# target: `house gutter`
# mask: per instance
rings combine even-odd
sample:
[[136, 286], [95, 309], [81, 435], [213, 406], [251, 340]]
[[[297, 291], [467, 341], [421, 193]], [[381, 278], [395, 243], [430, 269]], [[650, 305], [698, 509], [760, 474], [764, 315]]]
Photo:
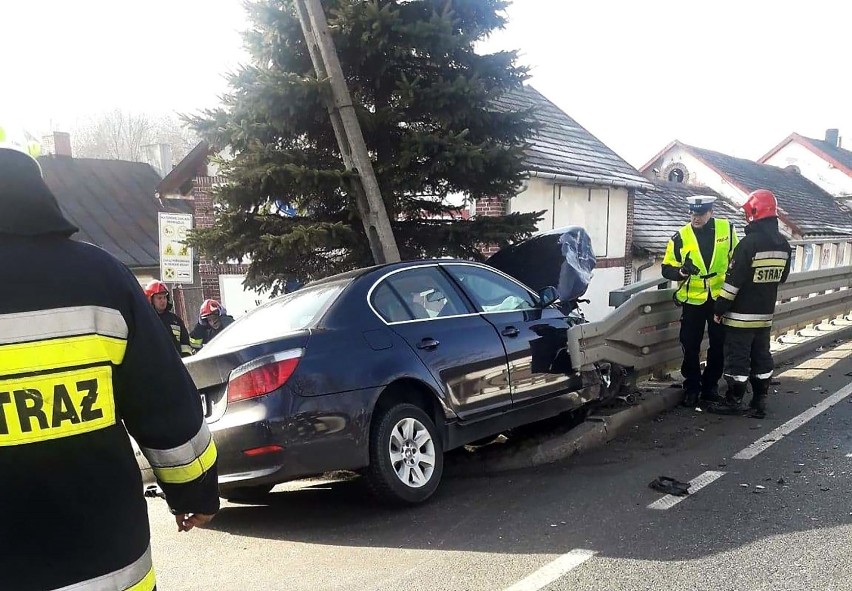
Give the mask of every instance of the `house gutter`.
[[645, 183], [607, 179], [574, 175], [569, 175], [537, 171], [529, 171], [530, 178], [539, 178], [554, 181], [558, 183], [606, 186], [619, 188], [636, 189], [653, 189], [654, 185], [649, 182]]
[[651, 257], [648, 262], [641, 265], [637, 268], [636, 275], [636, 282], [641, 281], [642, 277], [642, 272], [650, 268], [654, 265], [655, 259], [654, 257]]

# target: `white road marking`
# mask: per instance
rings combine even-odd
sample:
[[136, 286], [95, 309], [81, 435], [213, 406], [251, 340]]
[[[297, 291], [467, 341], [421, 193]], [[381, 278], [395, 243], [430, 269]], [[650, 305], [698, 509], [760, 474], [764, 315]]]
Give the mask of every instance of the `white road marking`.
[[743, 460], [752, 459], [770, 447], [775, 443], [823, 412], [841, 401], [852, 393], [852, 384], [849, 384], [813, 407], [788, 421], [733, 456], [734, 459]]
[[536, 591], [545, 587], [555, 581], [568, 572], [587, 561], [597, 553], [590, 550], [576, 549], [561, 556], [505, 590], [506, 591]]
[[684, 500], [696, 492], [723, 476], [727, 472], [717, 471], [706, 471], [689, 482], [689, 495], [683, 496], [667, 495], [655, 502], [647, 506], [648, 509], [661, 510], [667, 510]]

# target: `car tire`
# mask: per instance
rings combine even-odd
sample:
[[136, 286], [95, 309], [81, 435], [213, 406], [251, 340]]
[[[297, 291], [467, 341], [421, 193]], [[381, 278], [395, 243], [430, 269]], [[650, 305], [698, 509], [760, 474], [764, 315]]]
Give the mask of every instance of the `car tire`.
[[435, 492], [441, 480], [443, 469], [443, 446], [433, 421], [422, 409], [412, 404], [404, 403], [393, 406], [378, 417], [371, 430], [369, 451], [370, 462], [365, 474], [368, 486], [373, 494], [384, 502], [397, 505], [412, 505], [424, 502]]
[[268, 496], [274, 485], [259, 485], [255, 486], [242, 487], [230, 489], [220, 495], [221, 497], [230, 502], [241, 503], [251, 503], [263, 501]]

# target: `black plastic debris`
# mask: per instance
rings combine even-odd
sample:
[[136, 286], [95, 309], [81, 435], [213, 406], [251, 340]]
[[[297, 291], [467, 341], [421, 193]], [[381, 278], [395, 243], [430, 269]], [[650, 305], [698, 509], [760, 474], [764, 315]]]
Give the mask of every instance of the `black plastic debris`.
[[649, 487], [659, 492], [676, 496], [685, 496], [689, 494], [689, 483], [682, 482], [670, 477], [664, 476], [660, 476], [649, 484]]
[[156, 485], [150, 485], [145, 488], [144, 493], [144, 497], [151, 498], [160, 498], [165, 499], [165, 495], [161, 489]]

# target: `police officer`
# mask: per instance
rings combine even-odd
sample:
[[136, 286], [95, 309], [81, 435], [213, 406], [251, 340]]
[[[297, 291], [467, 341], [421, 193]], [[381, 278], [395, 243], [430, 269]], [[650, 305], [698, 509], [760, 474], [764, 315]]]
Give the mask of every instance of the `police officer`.
[[225, 310], [217, 300], [213, 299], [207, 299], [202, 304], [199, 311], [199, 319], [189, 336], [191, 344], [194, 350], [199, 350], [217, 335], [226, 327], [234, 322], [234, 318], [227, 314]]
[[747, 389], [747, 381], [751, 382], [753, 394], [750, 404], [751, 414], [756, 418], [765, 418], [766, 400], [774, 365], [770, 349], [770, 333], [779, 287], [788, 277], [791, 264], [791, 247], [779, 231], [776, 198], [770, 191], [762, 189], [752, 192], [743, 207], [748, 225], [745, 231], [746, 235], [736, 248], [722, 293], [715, 305], [716, 318], [725, 328], [725, 376], [729, 386], [724, 401], [712, 406], [710, 410], [723, 414], [735, 414], [741, 412], [740, 407]]
[[166, 285], [160, 281], [153, 280], [143, 290], [156, 311], [162, 323], [173, 338], [174, 347], [183, 358], [193, 354], [189, 333], [185, 324], [181, 318], [173, 312], [173, 305], [171, 301], [170, 293]]
[[[738, 240], [731, 221], [713, 218], [714, 196], [698, 195], [687, 198], [691, 221], [672, 236], [668, 243], [662, 266], [662, 276], [678, 283], [674, 299], [683, 306], [681, 322], [680, 339], [683, 350], [682, 374], [684, 378], [684, 406], [695, 407], [700, 401], [707, 404], [718, 401], [718, 383], [722, 376], [724, 367], [723, 330], [714, 321], [714, 302], [720, 295], [731, 256]], [[700, 364], [701, 346], [707, 326], [709, 345], [706, 367], [702, 376]]]
[[0, 589], [12, 591], [76, 590], [151, 591], [156, 587], [151, 558], [149, 527], [141, 475], [127, 431], [135, 438], [152, 466], [181, 532], [208, 522], [218, 510], [216, 449], [202, 415], [198, 392], [133, 275], [124, 265], [98, 247], [69, 239], [78, 230], [62, 214], [56, 200], [42, 178], [34, 144], [24, 136], [19, 139], [0, 126], [0, 282], [13, 287], [0, 295], [0, 508]]

